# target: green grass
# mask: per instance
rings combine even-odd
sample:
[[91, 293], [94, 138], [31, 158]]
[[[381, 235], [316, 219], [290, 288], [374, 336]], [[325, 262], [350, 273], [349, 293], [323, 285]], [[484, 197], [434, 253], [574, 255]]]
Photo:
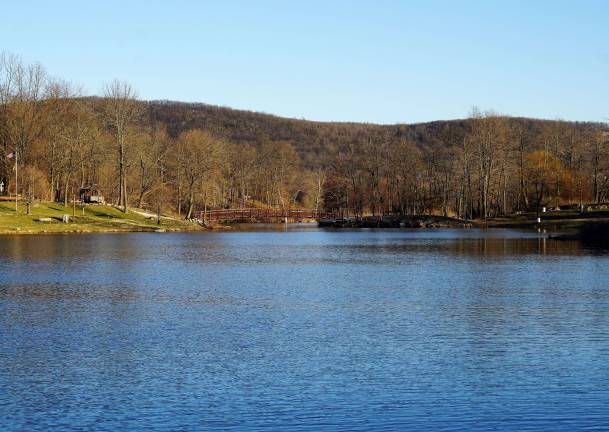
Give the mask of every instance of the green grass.
[[[0, 234], [16, 234], [84, 232], [155, 231], [159, 229], [172, 230], [192, 230], [199, 229], [198, 225], [173, 219], [162, 219], [161, 225], [157, 225], [156, 218], [150, 219], [131, 211], [126, 214], [112, 206], [98, 205], [76, 206], [75, 216], [73, 216], [73, 207], [50, 202], [38, 202], [30, 206], [30, 214], [26, 215], [26, 205], [19, 202], [19, 213], [15, 212], [15, 203], [8, 201], [0, 201]], [[68, 214], [70, 218], [70, 223], [62, 223], [63, 214]], [[38, 218], [52, 218], [52, 222], [39, 222]]]

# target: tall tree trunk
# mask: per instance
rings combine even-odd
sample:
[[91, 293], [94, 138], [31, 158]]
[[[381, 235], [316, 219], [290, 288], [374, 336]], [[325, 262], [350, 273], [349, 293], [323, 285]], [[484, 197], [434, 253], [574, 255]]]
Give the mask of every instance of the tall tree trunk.
[[69, 187], [69, 182], [71, 175], [69, 171], [65, 178], [64, 183], [64, 206], [67, 206], [68, 204], [68, 199], [69, 191], [68, 193]]
[[188, 208], [186, 218], [187, 220], [191, 218], [194, 204], [194, 192], [192, 184], [189, 191], [188, 204]]
[[122, 209], [124, 213], [127, 213], [127, 195], [126, 178], [126, 174], [124, 148], [124, 143], [122, 138], [121, 141], [121, 147], [120, 149], [121, 153], [120, 157], [121, 183], [121, 189], [120, 193]]
[[51, 153], [50, 160], [51, 158], [50, 167], [50, 197], [51, 201], [55, 202], [56, 199], [54, 186], [55, 182], [55, 172], [54, 168], [55, 150], [55, 143], [53, 142], [51, 146]]

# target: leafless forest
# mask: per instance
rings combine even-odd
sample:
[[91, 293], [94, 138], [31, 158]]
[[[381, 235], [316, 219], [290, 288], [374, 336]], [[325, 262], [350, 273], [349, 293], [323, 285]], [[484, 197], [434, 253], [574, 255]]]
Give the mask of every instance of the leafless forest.
[[15, 155], [18, 166], [18, 193], [23, 199], [71, 202], [82, 187], [95, 184], [108, 200], [126, 211], [128, 207], [155, 208], [190, 219], [197, 209], [252, 206], [301, 207], [348, 211], [354, 214], [440, 214], [468, 218], [486, 218], [522, 211], [539, 211], [540, 207], [609, 201], [609, 138], [605, 124], [516, 118], [472, 109], [467, 119], [411, 125], [386, 125], [311, 122], [200, 104], [139, 100], [135, 88], [123, 81], [109, 81], [99, 97], [85, 97], [75, 85], [48, 75], [42, 66], [25, 64], [14, 55], [2, 54], [0, 60], [0, 179], [4, 184], [4, 194], [15, 194]]

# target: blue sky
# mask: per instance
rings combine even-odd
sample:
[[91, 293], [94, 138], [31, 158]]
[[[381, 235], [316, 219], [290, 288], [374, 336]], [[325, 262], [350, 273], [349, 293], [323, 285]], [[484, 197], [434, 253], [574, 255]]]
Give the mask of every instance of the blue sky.
[[609, 116], [609, 1], [516, 1], [423, 1], [262, 1], [81, 1], [1, 1], [0, 50], [18, 54], [27, 62], [40, 61], [50, 73], [80, 84], [88, 94], [98, 94], [104, 82], [117, 78], [131, 82], [143, 99], [165, 99], [202, 102], [313, 120], [357, 121], [381, 123], [413, 122], [466, 117], [473, 105], [511, 115], [576, 120], [605, 121]]

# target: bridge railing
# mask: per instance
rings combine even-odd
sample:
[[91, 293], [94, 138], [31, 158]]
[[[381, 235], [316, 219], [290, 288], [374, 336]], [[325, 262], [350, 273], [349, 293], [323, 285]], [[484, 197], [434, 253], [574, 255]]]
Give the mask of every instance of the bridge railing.
[[271, 219], [313, 219], [330, 218], [334, 216], [329, 213], [319, 211], [315, 209], [280, 209], [272, 208], [268, 209], [260, 208], [242, 208], [238, 209], [232, 209], [210, 210], [200, 212], [200, 220], [204, 222], [213, 221], [229, 221], [248, 220]]

